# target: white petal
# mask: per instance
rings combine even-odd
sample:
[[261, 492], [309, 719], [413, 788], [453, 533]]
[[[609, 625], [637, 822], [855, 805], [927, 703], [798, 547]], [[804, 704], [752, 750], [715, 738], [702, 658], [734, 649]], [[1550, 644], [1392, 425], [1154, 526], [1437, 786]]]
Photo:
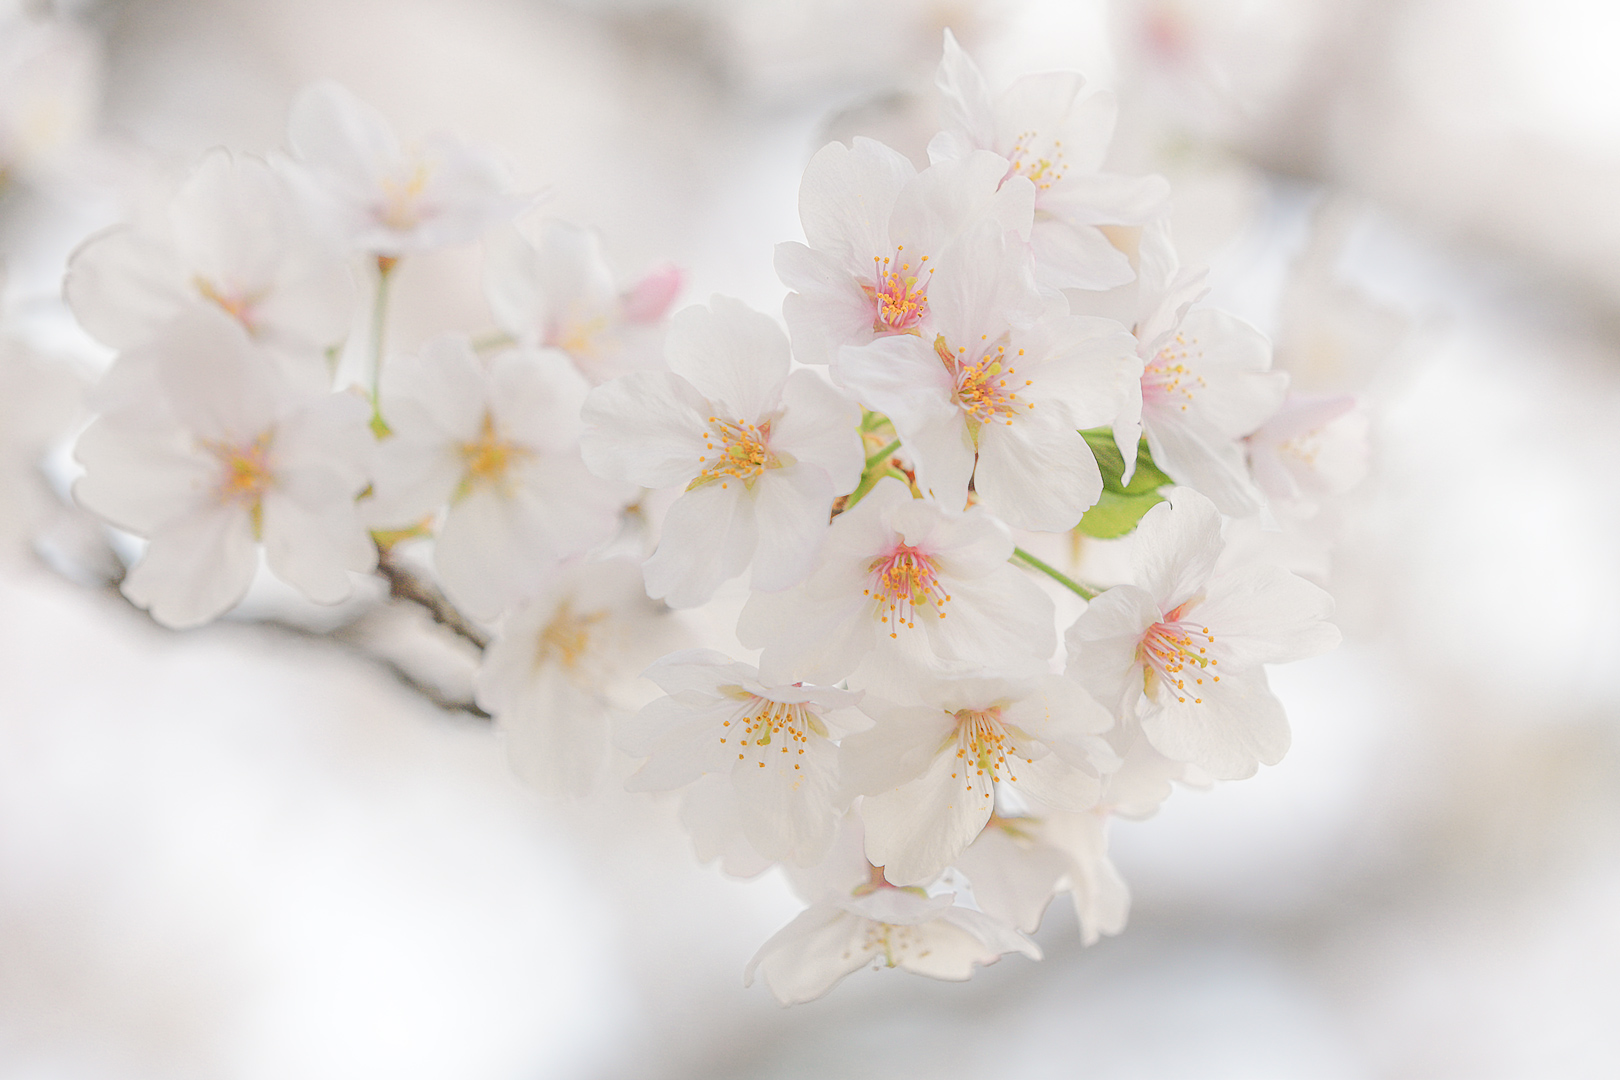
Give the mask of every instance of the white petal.
[[825, 470], [816, 465], [798, 464], [767, 470], [754, 483], [751, 495], [757, 536], [751, 587], [763, 591], [781, 591], [805, 579], [811, 573], [829, 518], [835, 490]]
[[665, 519], [658, 548], [644, 565], [648, 594], [678, 608], [698, 606], [708, 601], [722, 582], [741, 574], [754, 554], [758, 543], [753, 500], [738, 480], [707, 483], [684, 493], [671, 507]]
[[1259, 764], [1275, 765], [1285, 753], [1290, 743], [1289, 727], [1281, 705], [1268, 688], [1262, 667], [1221, 676], [1221, 682], [1199, 690], [1203, 700], [1197, 701], [1192, 690], [1184, 690], [1185, 701], [1176, 700], [1177, 695], [1161, 694], [1161, 703], [1142, 717], [1142, 728], [1153, 747], [1172, 760], [1193, 764], [1216, 779], [1244, 779], [1256, 773]]
[[134, 604], [148, 609], [156, 622], [181, 630], [206, 623], [235, 605], [247, 591], [259, 563], [249, 514], [245, 507], [216, 504], [170, 522], [154, 531], [145, 555], [124, 580], [123, 592]]
[[796, 461], [819, 466], [827, 472], [836, 494], [849, 493], [858, 485], [864, 467], [865, 455], [862, 441], [857, 430], [861, 416], [860, 407], [833, 388], [816, 372], [800, 369], [789, 376], [782, 393], [783, 415], [772, 425], [771, 446], [792, 456]]
[[710, 404], [685, 378], [669, 372], [634, 372], [594, 388], [586, 399], [582, 414], [586, 428], [579, 447], [587, 465], [594, 474], [651, 488], [667, 487], [688, 482], [706, 466], [702, 459], [709, 455], [703, 436], [709, 429]]
[[733, 299], [715, 295], [707, 308], [694, 305], [676, 313], [670, 321], [666, 343], [667, 359], [671, 370], [691, 383], [719, 411], [720, 419], [755, 423], [777, 408], [790, 363], [788, 340], [774, 320]]

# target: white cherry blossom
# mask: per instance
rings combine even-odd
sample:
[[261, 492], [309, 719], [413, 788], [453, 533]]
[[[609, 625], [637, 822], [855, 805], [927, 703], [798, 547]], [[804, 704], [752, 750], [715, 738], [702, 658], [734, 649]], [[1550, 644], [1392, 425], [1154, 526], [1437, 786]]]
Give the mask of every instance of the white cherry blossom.
[[1118, 765], [1112, 750], [1098, 735], [1113, 725], [1113, 717], [1074, 682], [1059, 675], [1023, 680], [979, 678], [931, 682], [916, 686], [903, 700], [920, 704], [866, 706], [876, 722], [871, 730], [843, 740], [839, 763], [847, 786], [861, 794], [867, 858], [895, 885], [921, 885], [933, 880], [974, 841], [994, 813], [998, 794], [1034, 808], [1077, 811], [1094, 806], [1102, 789], [1100, 776]]
[[579, 411], [589, 387], [565, 356], [554, 350], [511, 349], [484, 362], [462, 334], [446, 334], [429, 341], [414, 355], [390, 358], [381, 375], [380, 409], [392, 433], [380, 443], [376, 457], [374, 496], [365, 509], [371, 524], [395, 529], [415, 526], [448, 505], [435, 539], [434, 564], [450, 598], [473, 618], [489, 619], [539, 585], [557, 559], [585, 552], [612, 535], [629, 490], [591, 477], [578, 455]]
[[849, 676], [851, 685], [866, 687], [916, 669], [968, 671], [983, 666], [1043, 669], [1055, 646], [1054, 609], [1045, 592], [1008, 563], [1014, 545], [1006, 527], [977, 507], [953, 512], [930, 500], [914, 499], [903, 482], [887, 476], [859, 503], [833, 521], [815, 571], [803, 584], [781, 593], [754, 592], [742, 611], [736, 633], [744, 645], [764, 649], [759, 666], [768, 682], [802, 678], [828, 684]]
[[1203, 272], [1181, 268], [1171, 245], [1167, 224], [1160, 222], [1142, 231], [1135, 334], [1144, 366], [1139, 395], [1132, 394], [1114, 425], [1115, 437], [1126, 460], [1126, 477], [1134, 467], [1138, 437], [1145, 434], [1155, 464], [1176, 481], [1196, 488], [1232, 516], [1244, 516], [1259, 511], [1265, 500], [1249, 474], [1241, 440], [1278, 412], [1287, 389], [1287, 374], [1271, 371], [1271, 346], [1264, 336], [1250, 325], [1226, 313], [1212, 309], [1187, 310], [1206, 290]]
[[1003, 183], [1008, 162], [992, 153], [976, 152], [918, 173], [906, 158], [881, 143], [857, 136], [851, 148], [835, 142], [823, 147], [808, 164], [800, 187], [800, 215], [808, 244], [788, 242], [777, 245], [775, 264], [779, 277], [792, 292], [783, 302], [783, 315], [792, 336], [794, 353], [803, 363], [830, 363], [840, 345], [861, 345], [893, 334], [915, 334], [928, 313], [933, 263], [955, 239], [984, 222], [1027, 239], [1033, 212], [1034, 187], [1022, 178]]
[[1075, 905], [1083, 944], [1094, 945], [1100, 936], [1117, 934], [1124, 928], [1130, 907], [1129, 890], [1107, 854], [1107, 813], [1098, 809], [1073, 813], [1049, 812], [1036, 816], [994, 817], [978, 837], [953, 863], [970, 880], [976, 904], [987, 914], [1030, 934], [1037, 929], [1051, 900], [1058, 892], [1069, 891]]
[[1129, 258], [1110, 244], [1097, 225], [1142, 225], [1161, 217], [1168, 209], [1169, 184], [1160, 176], [1133, 177], [1101, 171], [1118, 112], [1112, 95], [1103, 92], [1080, 96], [1086, 80], [1076, 72], [1060, 72], [1026, 75], [993, 97], [981, 73], [947, 28], [944, 39], [944, 55], [936, 80], [943, 94], [949, 126], [928, 147], [934, 163], [963, 159], [976, 151], [992, 151], [1008, 161], [1007, 183], [1021, 177], [1031, 182], [1035, 192], [1033, 229], [1027, 235], [1035, 250], [1037, 270], [1043, 283], [1053, 288], [1109, 289], [1133, 280]]
[[1078, 431], [1109, 423], [1118, 413], [1141, 369], [1129, 331], [1111, 320], [1054, 314], [1033, 323], [1025, 316], [1042, 308], [1029, 273], [1027, 246], [1005, 234], [982, 229], [946, 251], [933, 275], [930, 314], [919, 335], [895, 335], [861, 347], [843, 347], [834, 365], [835, 378], [868, 406], [887, 414], [915, 463], [918, 485], [949, 505], [965, 505], [970, 481], [985, 507], [1014, 527], [1060, 532], [1072, 528], [1101, 495], [1102, 480], [1095, 458]]
[[515, 770], [522, 778], [549, 792], [582, 795], [593, 789], [609, 758], [612, 722], [642, 704], [637, 675], [646, 662], [670, 645], [676, 633], [667, 610], [644, 595], [639, 567], [629, 559], [573, 560], [548, 579], [539, 591], [509, 612], [486, 651], [475, 679], [476, 702], [493, 715]]
[[71, 257], [63, 294], [82, 326], [105, 345], [124, 350], [140, 344], [187, 307], [205, 302], [235, 318], [256, 341], [276, 350], [289, 373], [329, 387], [331, 377], [321, 350], [340, 342], [348, 332], [356, 300], [353, 278], [339, 254], [329, 249], [309, 231], [285, 181], [262, 159], [217, 148], [205, 155], [159, 216], [137, 224], [115, 226], [92, 237]]
[[840, 792], [836, 740], [870, 724], [854, 707], [861, 695], [842, 690], [798, 684], [766, 685], [756, 669], [711, 650], [698, 649], [674, 653], [654, 663], [644, 674], [667, 693], [620, 725], [618, 743], [628, 753], [649, 758], [627, 783], [629, 790], [660, 791], [685, 787], [706, 774], [722, 774], [730, 780], [737, 823], [749, 843], [764, 859], [810, 866], [823, 858], [851, 796]]
[[485, 151], [476, 150], [447, 135], [432, 136], [410, 146], [402, 144], [382, 114], [336, 82], [324, 81], [307, 86], [293, 103], [288, 122], [288, 141], [297, 163], [288, 171], [311, 201], [313, 209], [353, 248], [390, 259], [469, 241], [494, 224], [511, 219], [527, 200], [509, 194], [511, 184], [504, 167]]
[[659, 268], [622, 292], [608, 267], [597, 232], [554, 219], [542, 223], [536, 244], [514, 229], [496, 236], [487, 247], [484, 286], [496, 322], [512, 339], [525, 344], [564, 350], [592, 385], [632, 370], [662, 366], [664, 317], [681, 285], [681, 273], [672, 266]]
[[774, 322], [737, 301], [715, 296], [709, 307], [688, 307], [672, 318], [668, 338], [669, 372], [634, 372], [594, 389], [585, 403], [583, 451], [587, 464], [599, 476], [655, 489], [681, 484], [686, 490], [669, 509], [658, 548], [644, 566], [649, 594], [682, 608], [705, 603], [721, 583], [753, 566], [751, 582], [756, 589], [781, 590], [810, 573], [835, 497], [857, 487], [864, 462], [857, 407], [810, 370], [789, 373], [788, 341]]
[[1245, 439], [1255, 481], [1270, 498], [1294, 502], [1315, 502], [1348, 492], [1365, 477], [1369, 464], [1368, 419], [1352, 395], [1289, 394], [1280, 411]]
[[75, 455], [87, 471], [74, 487], [78, 502], [120, 527], [148, 539], [147, 551], [123, 582], [124, 594], [163, 624], [182, 628], [207, 622], [235, 604], [247, 590], [257, 568], [260, 542], [272, 571], [314, 601], [334, 604], [350, 595], [349, 571], [366, 572], [375, 566], [376, 553], [356, 513], [354, 500], [367, 483], [362, 464], [370, 441], [364, 402], [348, 394], [311, 394], [284, 380], [235, 320], [214, 309], [200, 307], [177, 318], [132, 355], [134, 365], [151, 373], [146, 399], [129, 402], [97, 418], [80, 439]]
[[1192, 764], [1218, 780], [1250, 777], [1260, 764], [1276, 764], [1289, 746], [1289, 729], [1281, 705], [1267, 688], [1263, 664], [1303, 659], [1329, 650], [1340, 640], [1337, 628], [1325, 621], [1332, 611], [1332, 599], [1318, 587], [1272, 564], [1218, 565], [1223, 549], [1220, 514], [1211, 502], [1196, 492], [1177, 488], [1170, 500], [1146, 513], [1135, 535], [1135, 583], [1113, 587], [1094, 599], [1067, 633], [1071, 673], [1120, 718], [1139, 724], [1152, 748], [1171, 760]]

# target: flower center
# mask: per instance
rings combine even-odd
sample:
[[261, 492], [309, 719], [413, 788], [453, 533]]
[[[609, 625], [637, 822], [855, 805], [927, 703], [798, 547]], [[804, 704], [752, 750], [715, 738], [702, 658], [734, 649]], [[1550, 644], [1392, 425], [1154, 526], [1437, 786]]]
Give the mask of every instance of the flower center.
[[393, 177], [384, 177], [381, 181], [384, 198], [377, 215], [382, 224], [392, 229], [409, 230], [419, 225], [424, 216], [421, 199], [430, 175], [430, 169], [426, 163], [417, 163], [406, 172], [403, 180]]
[[[1018, 753], [1001, 721], [999, 707], [986, 710], [960, 710], [954, 714], [958, 722], [956, 759], [958, 771], [964, 776], [968, 793], [980, 792], [985, 799], [992, 799], [993, 783], [1004, 778], [1016, 783], [1015, 764]], [[958, 772], [952, 772], [952, 779], [958, 778]]]
[[[971, 364], [966, 361], [966, 348], [959, 345], [954, 356], [942, 334], [937, 336], [934, 344], [935, 352], [955, 380], [955, 395], [960, 408], [976, 423], [983, 424], [1000, 420], [1010, 425], [1014, 415], [1021, 415], [1020, 409], [1035, 409], [1033, 402], [1020, 402], [1015, 388], [1034, 385], [1030, 379], [1008, 381], [1016, 374], [1016, 369], [1007, 365], [1009, 361], [1004, 344], [998, 344]], [[1022, 356], [1025, 352], [1020, 348], [1015, 355]]]
[[272, 433], [265, 432], [249, 443], [233, 446], [221, 444], [205, 444], [207, 448], [219, 461], [222, 467], [219, 491], [222, 501], [255, 507], [273, 481], [269, 456]]
[[1146, 365], [1141, 381], [1144, 402], [1175, 405], [1185, 412], [1194, 398], [1194, 392], [1207, 386], [1204, 379], [1186, 365], [1191, 351], [1197, 347], [1197, 340], [1188, 341], [1183, 335], [1177, 333], [1174, 343], [1164, 348]]
[[[900, 626], [915, 629], [914, 618], [918, 609], [931, 605], [941, 609], [951, 598], [939, 580], [938, 569], [932, 557], [915, 548], [901, 543], [889, 555], [881, 556], [870, 564], [869, 570], [874, 576], [871, 587], [864, 591], [864, 595], [877, 598], [880, 621], [890, 627], [890, 638], [897, 638]], [[948, 613], [939, 609], [938, 615], [942, 620]]]
[[478, 439], [461, 444], [459, 448], [464, 460], [465, 470], [462, 482], [462, 495], [475, 486], [500, 484], [515, 463], [533, 455], [533, 451], [527, 447], [502, 439], [496, 429], [492, 416], [486, 412]]
[[708, 420], [709, 430], [703, 431], [707, 451], [719, 453], [707, 453], [698, 459], [703, 466], [699, 474], [688, 486], [688, 490], [718, 480], [723, 488], [729, 487], [729, 479], [737, 479], [748, 485], [767, 469], [777, 467], [780, 463], [770, 449], [769, 440], [771, 423], [768, 419], [757, 426], [744, 420], [729, 421], [710, 416]]
[[595, 358], [598, 352], [597, 338], [609, 325], [609, 319], [602, 314], [594, 317], [571, 319], [563, 324], [555, 335], [552, 344], [573, 356], [580, 358]]
[[801, 765], [794, 759], [804, 754], [812, 733], [825, 735], [827, 731], [803, 703], [784, 703], [748, 694], [741, 710], [731, 719], [724, 721], [720, 743], [739, 747], [738, 760], [745, 761], [752, 755], [761, 769], [765, 768], [770, 746], [783, 755], [792, 755], [782, 765], [791, 762], [795, 771], [801, 771]]
[[251, 333], [254, 329], [253, 308], [260, 297], [235, 295], [221, 291], [211, 282], [199, 276], [194, 278], [193, 284], [203, 298], [217, 305]]
[[[1163, 621], [1153, 624], [1144, 634], [1137, 648], [1137, 658], [1143, 665], [1144, 693], [1155, 700], [1159, 684], [1175, 693], [1179, 703], [1186, 703], [1190, 693], [1194, 704], [1202, 704], [1199, 687], [1220, 682], [1220, 677], [1211, 670], [1219, 661], [1207, 655], [1215, 640], [1210, 628], [1182, 618], [1187, 603], [1167, 613]], [[1190, 691], [1186, 684], [1190, 678], [1194, 685]]]
[[1034, 183], [1038, 192], [1047, 190], [1065, 177], [1068, 168], [1060, 140], [1054, 140], [1044, 154], [1036, 151], [1039, 133], [1031, 129], [1019, 134], [1006, 156], [1011, 164], [1008, 176], [1019, 175], [1025, 176]]
[[926, 255], [917, 260], [916, 271], [903, 254], [903, 244], [896, 248], [896, 256], [874, 256], [874, 284], [863, 284], [862, 288], [875, 304], [873, 330], [875, 334], [912, 333], [927, 313], [927, 288], [933, 269], [922, 266], [930, 259]]
[[580, 615], [573, 612], [569, 601], [564, 601], [539, 635], [536, 654], [536, 667], [555, 661], [570, 670], [577, 667], [589, 647], [591, 628], [606, 617], [606, 612], [596, 612]]

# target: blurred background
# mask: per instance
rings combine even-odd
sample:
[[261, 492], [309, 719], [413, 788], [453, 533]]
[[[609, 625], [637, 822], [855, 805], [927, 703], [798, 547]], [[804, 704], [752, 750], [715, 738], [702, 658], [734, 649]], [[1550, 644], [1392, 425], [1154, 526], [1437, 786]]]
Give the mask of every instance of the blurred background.
[[[984, 1074], [1036, 1078], [1535, 1078], [1620, 1076], [1620, 548], [1620, 7], [1605, 0], [68, 0], [0, 6], [0, 237], [5, 259], [0, 417], [0, 1075], [8, 1078], [844, 1078]], [[88, 541], [42, 475], [63, 477], [84, 388], [108, 357], [75, 328], [59, 297], [64, 259], [90, 231], [137, 213], [213, 144], [261, 152], [281, 145], [288, 102], [306, 81], [333, 76], [379, 107], [406, 137], [447, 129], [505, 152], [523, 189], [546, 191], [545, 212], [599, 228], [625, 276], [671, 260], [688, 271], [687, 301], [721, 291], [774, 311], [773, 244], [800, 236], [795, 199], [802, 166], [823, 141], [867, 133], [919, 159], [939, 120], [932, 78], [945, 25], [975, 54], [994, 88], [1027, 71], [1075, 67], [1121, 100], [1112, 168], [1168, 175], [1184, 262], [1209, 262], [1216, 302], [1268, 331], [1297, 387], [1355, 392], [1372, 415], [1373, 472], [1323, 523], [1333, 557], [1312, 569], [1338, 597], [1343, 648], [1273, 674], [1295, 730], [1289, 757], [1249, 782], [1178, 793], [1153, 821], [1114, 825], [1113, 851], [1135, 899], [1126, 933], [1082, 950], [1068, 901], [1055, 902], [1039, 935], [1044, 963], [1013, 956], [961, 985], [859, 971], [821, 1001], [787, 1010], [740, 982], [744, 962], [800, 905], [774, 875], [741, 884], [697, 864], [669, 805], [637, 796], [559, 806], [521, 788], [484, 722], [443, 710], [329, 643], [259, 625], [286, 597], [257, 591], [242, 615], [197, 632], [170, 634], [70, 572]], [[404, 264], [392, 332], [402, 348], [444, 329], [489, 327], [472, 246]]]

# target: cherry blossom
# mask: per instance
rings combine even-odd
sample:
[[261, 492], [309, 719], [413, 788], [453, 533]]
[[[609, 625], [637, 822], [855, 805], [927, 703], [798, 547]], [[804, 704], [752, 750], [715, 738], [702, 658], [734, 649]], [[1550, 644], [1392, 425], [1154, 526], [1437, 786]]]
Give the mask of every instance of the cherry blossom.
[[1109, 423], [1120, 410], [1141, 367], [1129, 332], [1108, 319], [1055, 315], [1031, 323], [1025, 316], [1043, 306], [1028, 273], [1028, 247], [1002, 233], [981, 229], [977, 241], [956, 244], [940, 258], [930, 289], [934, 300], [920, 336], [895, 335], [862, 347], [843, 347], [834, 363], [834, 376], [869, 406], [887, 414], [915, 463], [918, 483], [948, 505], [966, 504], [969, 481], [985, 507], [1015, 527], [1059, 532], [1073, 527], [1102, 492], [1102, 479], [1095, 458], [1078, 431]]
[[635, 372], [593, 389], [584, 406], [585, 433], [582, 444], [585, 461], [597, 475], [654, 489], [681, 484], [687, 489], [668, 510], [659, 546], [645, 566], [648, 593], [680, 608], [705, 603], [720, 584], [753, 565], [752, 586], [764, 590], [786, 589], [809, 574], [835, 497], [857, 487], [864, 462], [857, 409], [810, 370], [789, 373], [788, 341], [773, 321], [735, 300], [715, 296], [709, 307], [687, 307], [671, 320], [668, 341], [669, 372]]
[[1269, 497], [1290, 501], [1317, 501], [1345, 493], [1361, 481], [1368, 469], [1368, 420], [1351, 395], [1318, 395], [1290, 394], [1279, 412], [1245, 439], [1254, 479]]
[[992, 151], [1008, 161], [1007, 182], [1025, 178], [1035, 187], [1034, 224], [1028, 235], [1042, 282], [1052, 288], [1107, 289], [1132, 281], [1133, 273], [1127, 255], [1113, 247], [1097, 225], [1143, 225], [1163, 216], [1168, 208], [1169, 184], [1160, 176], [1133, 177], [1101, 171], [1118, 112], [1112, 94], [1080, 95], [1086, 81], [1078, 73], [1060, 72], [1026, 75], [993, 97], [981, 73], [947, 28], [944, 37], [944, 55], [936, 80], [943, 94], [949, 126], [929, 144], [930, 159], [936, 163], [963, 159], [976, 151]]
[[472, 149], [451, 136], [432, 136], [413, 146], [403, 146], [382, 114], [336, 82], [324, 81], [308, 86], [293, 103], [288, 122], [288, 141], [297, 163], [288, 171], [317, 211], [355, 249], [390, 258], [473, 240], [486, 228], [515, 216], [527, 200], [511, 195], [506, 170], [488, 153]]
[[200, 307], [177, 318], [130, 357], [137, 368], [153, 373], [147, 397], [101, 415], [81, 437], [74, 453], [87, 472], [73, 488], [77, 501], [116, 525], [149, 540], [145, 554], [123, 582], [124, 594], [163, 624], [182, 628], [207, 622], [240, 601], [255, 574], [261, 541], [271, 570], [314, 601], [334, 604], [350, 595], [349, 571], [369, 572], [377, 554], [355, 512], [354, 500], [366, 484], [363, 462], [370, 439], [362, 400], [347, 394], [311, 394], [282, 379], [238, 323], [218, 310]]
[[482, 362], [464, 335], [446, 334], [431, 340], [415, 355], [391, 358], [382, 373], [380, 407], [392, 434], [378, 445], [373, 499], [367, 503], [367, 517], [376, 527], [414, 527], [448, 505], [435, 539], [434, 564], [451, 599], [475, 618], [489, 619], [540, 584], [556, 559], [586, 552], [612, 534], [629, 491], [593, 478], [585, 469], [578, 450], [579, 410], [589, 389], [566, 356], [554, 350], [514, 349]]
[[92, 237], [71, 257], [63, 293], [82, 326], [105, 344], [123, 350], [142, 343], [189, 305], [206, 302], [236, 319], [255, 340], [274, 349], [289, 373], [325, 387], [332, 381], [321, 350], [340, 342], [348, 332], [356, 300], [353, 278], [338, 253], [326, 249], [306, 227], [285, 181], [262, 159], [218, 149], [208, 152], [155, 220], [112, 228]]
[[642, 588], [639, 567], [630, 559], [574, 560], [550, 577], [536, 594], [511, 609], [485, 653], [474, 683], [478, 703], [493, 715], [518, 775], [544, 790], [581, 796], [593, 790], [609, 758], [612, 722], [642, 704], [636, 675], [648, 660], [670, 645], [677, 632], [666, 609], [647, 598]]
[[1058, 892], [1069, 891], [1075, 905], [1083, 943], [1091, 946], [1103, 935], [1118, 934], [1124, 927], [1130, 907], [1129, 890], [1107, 855], [1107, 811], [1093, 810], [1074, 813], [1046, 812], [1039, 816], [993, 817], [975, 841], [954, 860], [954, 866], [971, 881], [975, 901], [984, 912], [1030, 934], [1038, 928], [1050, 901]]
[[796, 356], [805, 363], [829, 364], [841, 345], [862, 345], [889, 335], [917, 333], [929, 310], [929, 293], [934, 263], [955, 239], [984, 222], [1027, 239], [1033, 212], [1033, 186], [1021, 178], [1003, 183], [1008, 163], [993, 153], [976, 152], [918, 173], [906, 158], [880, 143], [857, 136], [851, 148], [835, 142], [823, 147], [808, 164], [800, 187], [800, 215], [808, 244], [789, 242], [777, 245], [775, 264], [779, 277], [792, 291], [782, 304]]
[[515, 229], [500, 234], [486, 247], [485, 291], [497, 324], [518, 343], [562, 349], [593, 385], [629, 371], [662, 366], [663, 318], [681, 285], [681, 273], [672, 266], [654, 270], [623, 292], [615, 283], [596, 232], [556, 220], [546, 220], [535, 244]]
[[1262, 664], [1304, 659], [1331, 649], [1339, 641], [1339, 630], [1327, 621], [1333, 601], [1323, 590], [1273, 564], [1222, 565], [1221, 518], [1213, 503], [1196, 492], [1178, 488], [1170, 502], [1156, 506], [1145, 515], [1135, 535], [1135, 584], [1119, 585], [1098, 596], [1068, 631], [1069, 671], [1118, 716], [1139, 724], [1152, 748], [1171, 760], [1193, 764], [1215, 779], [1240, 779], [1280, 760], [1289, 744], [1289, 729], [1280, 704], [1268, 689]]
[[1030, 681], [981, 678], [933, 682], [918, 686], [903, 699], [918, 705], [867, 707], [876, 722], [872, 730], [849, 737], [840, 746], [840, 765], [849, 788], [866, 796], [861, 805], [867, 856], [896, 885], [924, 884], [936, 878], [978, 835], [995, 811], [998, 791], [1036, 809], [1085, 810], [1095, 804], [1102, 789], [1099, 776], [1118, 765], [1111, 748], [1097, 735], [1113, 725], [1113, 717], [1071, 680], [1050, 674]]
[[710, 650], [697, 649], [674, 653], [653, 664], [644, 674], [667, 693], [620, 726], [619, 745], [628, 752], [649, 759], [627, 782], [629, 790], [668, 791], [691, 784], [704, 774], [721, 773], [729, 778], [734, 794], [733, 806], [741, 832], [762, 858], [812, 866], [824, 856], [850, 797], [840, 791], [836, 740], [870, 724], [854, 707], [861, 695], [842, 690], [798, 684], [768, 685], [760, 681], [758, 670]]
[[1043, 666], [1055, 647], [1054, 610], [1047, 594], [1008, 563], [1014, 545], [1006, 527], [977, 507], [955, 513], [930, 500], [913, 499], [903, 482], [887, 476], [859, 503], [832, 522], [815, 572], [801, 585], [781, 593], [753, 592], [742, 612], [736, 633], [744, 645], [764, 649], [759, 666], [767, 681], [801, 678], [827, 684], [849, 676], [851, 685], [868, 686], [919, 669], [966, 672], [987, 665], [1016, 669]]

